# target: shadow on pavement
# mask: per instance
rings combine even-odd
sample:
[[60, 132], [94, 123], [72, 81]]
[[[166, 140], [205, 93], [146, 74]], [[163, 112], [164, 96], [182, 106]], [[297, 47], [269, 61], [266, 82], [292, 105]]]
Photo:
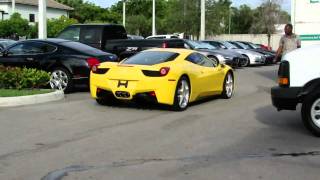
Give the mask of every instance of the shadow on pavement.
[[255, 72], [260, 75], [261, 75], [261, 76], [274, 81], [275, 82], [277, 82], [277, 76], [278, 78], [277, 74], [277, 70], [269, 70], [267, 71], [261, 71]]
[[260, 122], [264, 124], [270, 126], [268, 127], [277, 131], [289, 131], [296, 134], [297, 133], [307, 135], [311, 135], [304, 127], [301, 118], [299, 108], [299, 106], [297, 111], [282, 111], [278, 112], [272, 105], [269, 105], [264, 107], [256, 109], [255, 112], [256, 119]]

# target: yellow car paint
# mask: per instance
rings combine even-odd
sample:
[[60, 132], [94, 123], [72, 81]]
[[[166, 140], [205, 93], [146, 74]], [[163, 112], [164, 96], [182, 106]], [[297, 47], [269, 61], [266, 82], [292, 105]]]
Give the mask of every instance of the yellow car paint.
[[[141, 93], [154, 91], [158, 102], [162, 104], [173, 105], [177, 85], [178, 81], [183, 75], [187, 76], [190, 82], [191, 90], [189, 102], [193, 102], [202, 97], [213, 95], [218, 95], [222, 93], [224, 80], [227, 73], [232, 70], [229, 66], [220, 64], [216, 67], [205, 67], [185, 60], [190, 54], [198, 52], [192, 50], [182, 49], [157, 48], [148, 50], [146, 51], [162, 51], [179, 53], [179, 56], [175, 60], [154, 65], [135, 65], [110, 62], [101, 63], [97, 68], [108, 68], [109, 70], [104, 74], [96, 74], [91, 71], [90, 78], [90, 90], [92, 98], [97, 98], [97, 88], [112, 92], [116, 98], [127, 100], [131, 100], [136, 93]], [[163, 67], [170, 67], [169, 73], [165, 76], [157, 77], [150, 77], [143, 74], [141, 70], [147, 70], [158, 71]], [[115, 94], [116, 91], [125, 91], [130, 93], [130, 97], [124, 98], [116, 97]], [[127, 86], [121, 85], [119, 88], [119, 84], [127, 83]]]

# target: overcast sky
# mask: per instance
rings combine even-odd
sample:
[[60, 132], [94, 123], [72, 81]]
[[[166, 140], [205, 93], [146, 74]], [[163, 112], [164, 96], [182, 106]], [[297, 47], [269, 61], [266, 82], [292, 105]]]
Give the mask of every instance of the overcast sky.
[[[260, 5], [263, 0], [233, 0], [233, 6], [238, 6], [242, 4], [246, 4], [254, 8], [255, 7], [259, 5]], [[86, 0], [92, 2], [102, 7], [109, 7], [119, 1], [120, 0]], [[290, 0], [281, 0], [282, 2], [282, 8], [290, 13]]]

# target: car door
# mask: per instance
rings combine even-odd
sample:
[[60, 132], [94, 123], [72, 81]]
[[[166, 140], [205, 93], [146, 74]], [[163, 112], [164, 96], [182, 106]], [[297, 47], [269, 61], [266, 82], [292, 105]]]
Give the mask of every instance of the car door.
[[223, 69], [212, 60], [203, 55], [199, 53], [198, 56], [202, 57], [201, 58], [201, 62], [198, 64], [203, 67], [202, 68], [201, 72], [202, 74], [202, 85], [204, 92], [202, 93], [204, 96], [211, 95], [220, 94], [223, 83], [224, 74]]
[[197, 94], [197, 96], [205, 96], [210, 95], [210, 91], [212, 91], [209, 87], [208, 82], [211, 76], [212, 76], [212, 72], [211, 71], [209, 71], [213, 69], [210, 67], [206, 67], [207, 64], [203, 61], [205, 61], [205, 56], [204, 56], [199, 53], [192, 53], [185, 59], [190, 62], [191, 62], [191, 67], [189, 71], [192, 72], [192, 84], [193, 92]]

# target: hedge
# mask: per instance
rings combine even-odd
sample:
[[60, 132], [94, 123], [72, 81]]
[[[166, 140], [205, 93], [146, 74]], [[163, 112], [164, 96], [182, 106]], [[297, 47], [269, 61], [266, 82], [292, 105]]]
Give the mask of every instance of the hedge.
[[47, 85], [49, 83], [50, 79], [50, 73], [47, 72], [42, 70], [34, 69], [23, 68], [15, 67], [5, 67], [1, 65], [0, 66], [0, 88], [5, 89], [31, 89], [43, 87]]

